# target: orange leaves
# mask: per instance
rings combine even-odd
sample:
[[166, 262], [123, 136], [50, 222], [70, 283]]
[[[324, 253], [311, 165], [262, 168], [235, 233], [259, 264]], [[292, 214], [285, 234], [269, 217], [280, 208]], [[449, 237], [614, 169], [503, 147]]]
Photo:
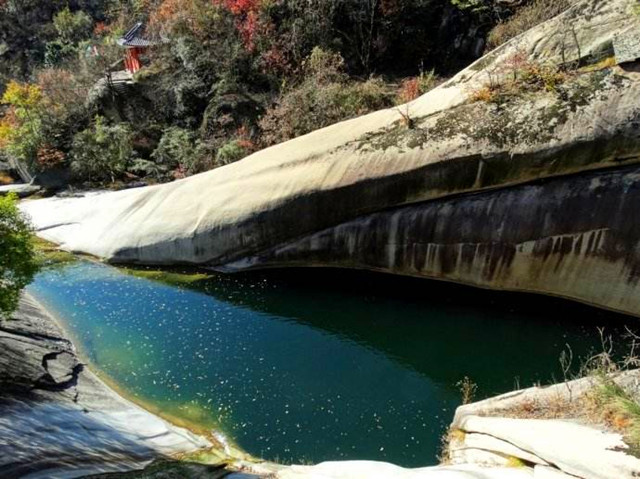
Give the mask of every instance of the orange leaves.
[[407, 103], [419, 97], [421, 93], [420, 88], [420, 83], [419, 78], [415, 77], [416, 78], [412, 78], [404, 80], [401, 85], [398, 94], [398, 103]]
[[37, 85], [20, 83], [15, 81], [10, 81], [0, 101], [2, 103], [11, 106], [0, 120], [0, 148], [5, 148], [11, 145], [15, 139], [18, 130], [29, 117], [29, 112], [41, 107], [42, 99], [42, 93], [40, 89]]
[[164, 25], [173, 21], [177, 16], [180, 11], [180, 0], [164, 0], [155, 11], [151, 14], [150, 23], [152, 26], [159, 25]]
[[228, 10], [232, 12], [235, 15], [247, 15], [250, 13], [258, 13], [262, 5], [262, 0], [212, 0], [218, 4], [224, 4]]
[[415, 99], [429, 91], [439, 84], [442, 80], [433, 71], [422, 71], [419, 76], [413, 78], [405, 79], [401, 85], [396, 98], [397, 103], [407, 103]]

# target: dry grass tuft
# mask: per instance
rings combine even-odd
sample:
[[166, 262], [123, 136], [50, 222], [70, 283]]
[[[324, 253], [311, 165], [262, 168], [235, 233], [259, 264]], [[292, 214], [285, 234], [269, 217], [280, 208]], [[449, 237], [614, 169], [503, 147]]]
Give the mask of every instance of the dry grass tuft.
[[612, 56], [605, 58], [596, 63], [580, 68], [580, 72], [588, 73], [602, 70], [616, 66], [616, 60], [615, 56]]
[[640, 450], [640, 405], [630, 392], [607, 375], [600, 375], [598, 384], [594, 390], [588, 394], [588, 398], [591, 402], [591, 411], [609, 428], [614, 430], [622, 435], [627, 443], [637, 455]]
[[478, 89], [472, 91], [469, 96], [469, 101], [473, 102], [473, 103], [477, 102], [494, 103], [499, 99], [501, 92], [499, 88], [494, 87], [486, 85]]
[[465, 431], [455, 428], [457, 429], [449, 429], [446, 434], [442, 436], [441, 441], [440, 450], [438, 454], [437, 458], [440, 464], [446, 465], [451, 463], [451, 458], [452, 454], [451, 449], [452, 444], [459, 444], [464, 442], [467, 433]]
[[544, 92], [557, 93], [561, 86], [575, 76], [575, 72], [567, 71], [554, 64], [545, 64], [524, 59], [520, 54], [514, 54], [512, 58], [508, 59], [501, 68], [489, 76], [489, 82], [481, 87], [470, 92], [469, 97], [470, 102], [478, 102], [499, 103], [509, 98], [528, 93]]

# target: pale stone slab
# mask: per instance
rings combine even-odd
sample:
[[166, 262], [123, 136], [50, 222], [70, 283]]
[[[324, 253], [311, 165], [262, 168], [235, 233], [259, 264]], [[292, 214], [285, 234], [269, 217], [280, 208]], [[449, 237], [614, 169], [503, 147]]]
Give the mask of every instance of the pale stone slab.
[[275, 477], [279, 479], [533, 479], [533, 470], [526, 468], [486, 468], [472, 465], [456, 466], [440, 466], [415, 469], [405, 469], [385, 463], [370, 461], [347, 461], [343, 462], [327, 462], [314, 466], [293, 466], [277, 473]]
[[628, 448], [619, 434], [608, 433], [572, 422], [553, 420], [515, 419], [488, 417], [466, 416], [460, 422], [460, 428], [465, 431], [490, 435], [511, 443], [517, 447], [531, 453], [552, 464], [565, 473], [585, 479], [632, 479], [640, 476], [640, 460], [629, 453]]
[[[513, 457], [535, 464], [548, 465], [548, 463], [534, 454], [521, 449], [510, 443], [502, 440], [496, 437], [485, 434], [471, 433], [465, 434], [464, 440], [460, 443], [452, 442], [451, 450], [455, 453], [464, 451], [466, 449], [471, 449], [488, 451], [502, 455], [503, 458]], [[469, 460], [472, 463], [477, 461]]]
[[483, 449], [469, 448], [458, 448], [450, 450], [448, 458], [450, 464], [457, 465], [473, 464], [485, 467], [505, 467], [509, 465], [509, 460], [507, 456], [500, 454], [496, 452]]
[[634, 26], [634, 27], [615, 36], [613, 42], [617, 64], [620, 64], [634, 62], [640, 59], [640, 26]]
[[534, 479], [575, 479], [575, 476], [566, 474], [559, 470], [553, 467], [547, 466], [542, 466], [538, 465], [534, 467]]
[[[586, 58], [611, 46], [612, 38], [636, 22], [628, 13], [631, 0], [582, 0], [561, 15], [534, 28], [493, 51], [444, 84], [408, 104], [342, 122], [258, 152], [238, 162], [173, 183], [77, 199], [50, 199], [24, 203], [21, 208], [31, 216], [40, 236], [70, 251], [87, 253], [117, 263], [169, 264], [187, 263], [229, 270], [286, 266], [348, 266], [462, 282], [487, 287], [554, 294], [640, 315], [640, 284], [627, 281], [629, 271], [637, 271], [631, 260], [638, 244], [625, 244], [623, 259], [613, 264], [610, 257], [581, 257], [539, 272], [539, 258], [532, 253], [536, 241], [558, 241], [558, 236], [584, 234], [584, 230], [557, 231], [549, 235], [531, 230], [531, 237], [515, 244], [505, 242], [497, 235], [478, 246], [486, 250], [510, 248], [505, 262], [479, 256], [469, 269], [450, 268], [449, 260], [460, 258], [469, 234], [461, 234], [442, 244], [419, 237], [415, 250], [428, 245], [436, 258], [444, 258], [443, 270], [425, 268], [425, 254], [403, 269], [394, 264], [396, 248], [408, 239], [390, 236], [383, 264], [371, 264], [383, 255], [376, 252], [359, 263], [349, 257], [340, 265], [331, 257], [323, 264], [314, 258], [315, 235], [305, 243], [307, 257], [262, 258], [261, 253], [276, 248], [366, 215], [462, 194], [497, 189], [542, 179], [640, 161], [640, 142], [633, 118], [640, 117], [640, 79], [620, 71], [600, 82], [597, 73], [580, 75], [586, 83], [569, 82], [577, 91], [562, 97], [545, 93], [523, 96], [514, 112], [486, 102], [469, 103], [470, 93], [485, 86], [489, 77], [505, 77], [514, 54], [524, 52], [530, 60], [556, 63]], [[414, 128], [403, 127], [400, 109], [414, 119]], [[360, 234], [376, 246], [375, 237], [366, 226]], [[470, 113], [471, 117], [460, 131], [450, 132]], [[518, 224], [503, 224], [503, 230], [518, 230]], [[351, 245], [359, 238], [347, 236], [343, 244]], [[499, 265], [495, 276], [485, 265]], [[621, 250], [615, 245], [602, 249], [608, 252]], [[459, 251], [442, 252], [460, 243]], [[300, 253], [295, 243], [286, 252]], [[490, 132], [479, 129], [489, 123]]]
[[[460, 406], [456, 410], [452, 427], [458, 427], [462, 419], [466, 416], [498, 416], [505, 415], [505, 411], [514, 410], [526, 405], [539, 405], [543, 406], [548, 403], [576, 400], [596, 385], [596, 380], [590, 376], [566, 382], [544, 386], [537, 386], [510, 392], [483, 400]], [[632, 393], [640, 389], [640, 369], [624, 372], [611, 376], [614, 381]]]

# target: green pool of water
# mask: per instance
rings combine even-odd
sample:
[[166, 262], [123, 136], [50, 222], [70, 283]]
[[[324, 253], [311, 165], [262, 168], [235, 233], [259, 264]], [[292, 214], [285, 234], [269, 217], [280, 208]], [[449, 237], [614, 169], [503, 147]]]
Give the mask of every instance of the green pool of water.
[[467, 376], [478, 384], [478, 398], [512, 390], [515, 386], [563, 379], [558, 358], [569, 343], [576, 358], [590, 354], [600, 346], [597, 326], [606, 325], [608, 333], [620, 337], [625, 325], [635, 328], [637, 320], [556, 299], [487, 291], [422, 280], [337, 270], [298, 270], [237, 276], [216, 276], [183, 288], [126, 275], [111, 267], [82, 262], [42, 272], [28, 289], [59, 316], [91, 363], [130, 393], [168, 413], [223, 432], [240, 447], [257, 456], [283, 462], [366, 459], [390, 461], [407, 467], [435, 464], [441, 438], [461, 397], [456, 383]]

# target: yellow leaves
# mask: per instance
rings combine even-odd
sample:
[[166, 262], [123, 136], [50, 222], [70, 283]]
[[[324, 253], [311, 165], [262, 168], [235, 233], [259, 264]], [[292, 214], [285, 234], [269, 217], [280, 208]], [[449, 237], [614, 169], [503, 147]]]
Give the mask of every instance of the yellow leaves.
[[19, 130], [24, 124], [34, 120], [35, 115], [30, 114], [42, 106], [43, 96], [42, 91], [36, 84], [21, 83], [14, 81], [10, 81], [0, 101], [0, 103], [10, 105], [10, 109], [0, 120], [0, 148], [5, 148], [13, 143]]
[[0, 149], [4, 149], [10, 143], [12, 135], [12, 128], [4, 122], [0, 122]]
[[6, 90], [1, 99], [0, 102], [4, 104], [8, 104], [18, 108], [32, 109], [40, 104], [42, 100], [42, 91], [37, 85], [25, 83], [25, 84], [14, 81], [11, 81], [7, 86]]

